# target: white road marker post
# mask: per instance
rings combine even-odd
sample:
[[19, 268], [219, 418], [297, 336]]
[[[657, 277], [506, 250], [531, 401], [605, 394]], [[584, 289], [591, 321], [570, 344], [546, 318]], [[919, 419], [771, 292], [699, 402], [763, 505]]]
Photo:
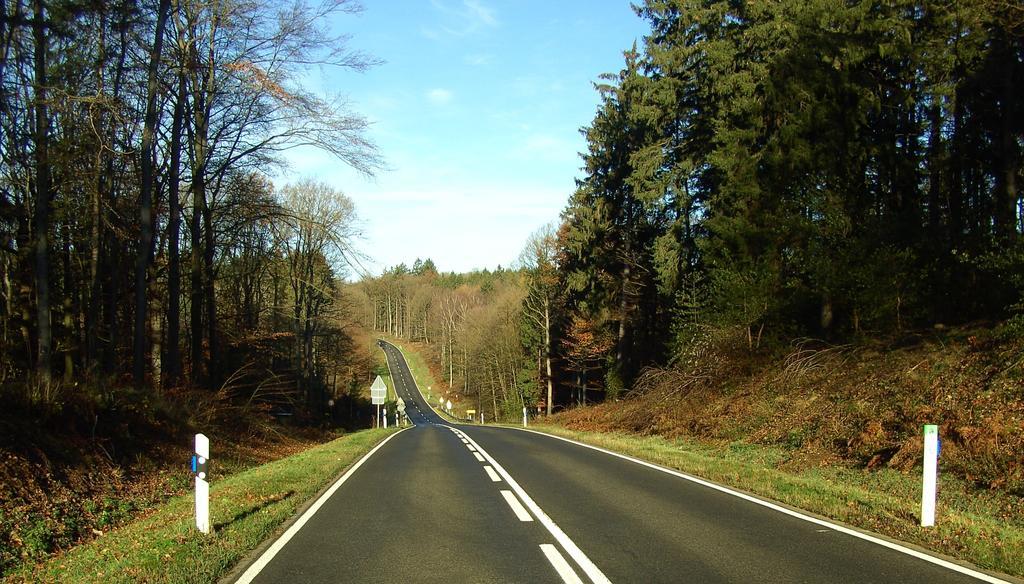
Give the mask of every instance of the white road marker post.
[[386, 408], [384, 409], [383, 410], [383, 426], [385, 429], [388, 428], [388, 421], [387, 412]]
[[199, 531], [208, 535], [211, 531], [209, 505], [208, 463], [210, 455], [209, 448], [209, 438], [200, 433], [195, 435], [195, 455], [193, 459], [193, 468], [196, 478], [195, 502], [196, 526]]
[[525, 406], [522, 408], [523, 418], [523, 428], [527, 427], [527, 409]]
[[923, 483], [921, 507], [921, 527], [927, 527], [934, 526], [935, 522], [936, 500], [937, 489], [936, 484], [937, 479], [938, 441], [938, 430], [937, 425], [924, 425]]

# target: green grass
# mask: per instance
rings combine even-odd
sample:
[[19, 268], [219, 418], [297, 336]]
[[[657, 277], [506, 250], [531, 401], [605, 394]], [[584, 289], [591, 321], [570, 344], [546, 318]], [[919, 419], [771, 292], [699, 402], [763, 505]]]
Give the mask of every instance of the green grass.
[[838, 466], [824, 466], [787, 471], [784, 465], [791, 455], [786, 449], [739, 443], [723, 445], [704, 443], [688, 439], [669, 440], [661, 437], [571, 430], [550, 424], [536, 424], [533, 429], [568, 438], [631, 456], [751, 493], [863, 529], [924, 547], [993, 571], [1024, 577], [1024, 515], [1020, 514], [1021, 498], [995, 491], [982, 491], [951, 476], [940, 476], [937, 524], [934, 528], [919, 528], [920, 475], [887, 469], [870, 471]]
[[271, 536], [311, 498], [336, 479], [343, 471], [395, 430], [359, 431], [286, 458], [221, 479], [213, 474], [211, 488], [211, 518], [216, 530], [206, 537], [194, 529], [194, 498], [192, 494], [176, 497], [150, 514], [37, 566], [24, 568], [5, 576], [4, 581], [122, 582], [214, 583], [267, 538]]

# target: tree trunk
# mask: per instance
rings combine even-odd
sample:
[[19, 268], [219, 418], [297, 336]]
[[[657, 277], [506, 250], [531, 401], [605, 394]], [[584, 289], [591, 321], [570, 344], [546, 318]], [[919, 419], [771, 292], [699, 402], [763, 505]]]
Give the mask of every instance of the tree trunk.
[[184, 72], [178, 71], [178, 88], [172, 122], [170, 152], [168, 196], [169, 200], [168, 237], [168, 291], [166, 357], [164, 382], [166, 387], [174, 387], [180, 382], [181, 368], [180, 339], [180, 306], [181, 284], [179, 239], [181, 224], [181, 212], [179, 190], [180, 186], [181, 142], [186, 90]]
[[34, 20], [33, 24], [34, 52], [35, 150], [36, 171], [35, 175], [34, 244], [34, 272], [37, 306], [37, 353], [36, 370], [42, 384], [47, 387], [50, 383], [52, 372], [52, 339], [49, 279], [49, 243], [50, 173], [48, 152], [49, 132], [49, 123], [47, 103], [47, 66], [48, 40], [45, 28], [43, 0], [33, 0]]
[[[629, 357], [627, 353], [628, 333], [627, 323], [629, 308], [629, 303], [628, 299], [629, 289], [630, 268], [627, 264], [623, 269], [620, 291], [619, 323], [617, 335], [615, 365], [620, 378], [625, 382], [626, 366]], [[628, 243], [627, 244], [627, 256], [629, 252]]]
[[963, 117], [961, 101], [965, 98], [962, 91], [957, 90], [956, 97], [953, 107], [953, 131], [949, 170], [948, 206], [950, 214], [950, 248], [957, 248], [962, 245], [965, 220], [963, 215], [964, 205], [963, 166], [964, 137]]
[[135, 269], [135, 314], [133, 348], [133, 379], [136, 389], [142, 389], [145, 377], [147, 328], [147, 274], [151, 259], [153, 238], [153, 208], [152, 208], [155, 158], [154, 145], [154, 138], [158, 115], [157, 94], [159, 86], [158, 69], [162, 51], [163, 35], [170, 6], [170, 0], [161, 0], [159, 4], [154, 42], [147, 73], [147, 100], [141, 144], [140, 161], [141, 186], [140, 201], [140, 242]]
[[935, 245], [944, 240], [942, 216], [942, 154], [943, 150], [942, 137], [942, 114], [940, 105], [934, 105], [929, 108], [930, 126], [928, 152], [929, 189], [928, 207], [929, 229]]
[[151, 364], [152, 387], [156, 389], [162, 387], [163, 382], [162, 377], [163, 373], [162, 348], [162, 317], [159, 310], [150, 313], [152, 341]]
[[492, 401], [492, 415], [493, 419], [497, 420], [499, 419], [497, 403], [497, 393], [493, 387], [493, 381], [491, 385]]
[[[822, 332], [827, 334], [831, 329], [833, 322], [833, 303], [831, 294], [827, 292], [824, 292], [821, 297], [820, 314], [820, 324]], [[758, 335], [758, 342], [760, 338], [760, 332]]]
[[[995, 182], [993, 197], [995, 209], [993, 215], [996, 241], [1006, 246], [1012, 245], [1018, 238], [1018, 183], [1017, 178], [1020, 171], [1020, 149], [1015, 129], [1007, 120], [1012, 119], [1016, 108], [1013, 82], [1009, 74], [1002, 76], [999, 83], [1000, 100], [1003, 110], [996, 124], [996, 139], [997, 143], [994, 174]], [[1004, 32], [997, 34], [996, 51], [1002, 70], [1009, 72], [1014, 69], [1015, 59]]]
[[387, 295], [387, 309], [388, 331], [388, 335], [394, 335], [395, 330], [394, 321], [394, 313], [392, 305], [392, 297], [389, 292]]
[[544, 333], [544, 347], [547, 382], [546, 414], [551, 417], [553, 410], [553, 389], [552, 370], [551, 347], [551, 333], [550, 302], [545, 301], [544, 318], [545, 322]]
[[[120, 316], [118, 312], [123, 295], [124, 282], [122, 278], [107, 277], [100, 279], [99, 297], [104, 308], [105, 324], [105, 334], [97, 334], [98, 340], [105, 336], [101, 361], [103, 371], [107, 373], [121, 372], [121, 365], [119, 359], [122, 341], [131, 337], [119, 328]], [[118, 40], [119, 44], [118, 57], [111, 90], [111, 98], [116, 101], [122, 97], [120, 93], [125, 75], [128, 52], [128, 33], [130, 26], [127, 21], [129, 17], [125, 11], [120, 11], [121, 18], [115, 28], [119, 31]], [[111, 229], [101, 229], [99, 268], [99, 274], [113, 274], [122, 267], [116, 264], [117, 260], [115, 254], [124, 246], [117, 233]], [[105, 152], [103, 158], [105, 163], [102, 182], [104, 195], [112, 208], [116, 206], [117, 186], [114, 175], [114, 157], [111, 152]], [[108, 121], [104, 126], [107, 131], [104, 137], [110, 145], [116, 142], [116, 126]], [[107, 225], [107, 216], [100, 201], [100, 215], [101, 227]]]
[[[105, 148], [99, 147], [95, 150], [94, 161], [95, 180], [91, 203], [92, 216], [90, 229], [89, 282], [86, 299], [82, 304], [85, 327], [83, 343], [86, 368], [91, 369], [97, 364], [98, 346], [98, 326], [101, 315], [101, 288], [99, 276], [103, 238], [104, 211], [102, 203], [103, 194], [109, 190], [106, 184], [110, 174], [105, 173], [107, 152]], [[102, 95], [105, 91], [103, 63], [106, 59], [106, 12], [101, 10], [98, 31], [98, 37], [96, 75], [97, 93]], [[105, 121], [101, 112], [99, 119], [94, 121], [99, 136], [107, 136]]]
[[204, 221], [208, 213], [207, 206], [207, 181], [206, 173], [208, 121], [206, 117], [207, 98], [205, 81], [193, 89], [193, 101], [194, 133], [192, 137], [192, 187], [193, 205], [191, 221], [191, 269], [190, 294], [191, 300], [190, 313], [192, 345], [191, 350], [192, 384], [201, 383], [204, 360], [203, 344], [204, 336], [204, 308], [210, 299], [206, 297], [204, 283], [207, 273], [205, 266], [205, 240]]
[[191, 239], [190, 313], [191, 359], [191, 365], [190, 378], [193, 385], [199, 385], [202, 379], [203, 347], [203, 292], [202, 279], [203, 275], [201, 246], [202, 236], [201, 220], [202, 216], [202, 208], [205, 202], [205, 190], [204, 179], [201, 174], [194, 175], [192, 184], [193, 198], [193, 207], [190, 227]]
[[222, 380], [220, 366], [219, 342], [216, 309], [214, 261], [215, 243], [212, 210], [207, 203], [203, 208], [204, 239], [203, 254], [203, 273], [204, 295], [208, 333], [208, 347], [209, 357], [207, 369], [211, 390], [219, 387]]

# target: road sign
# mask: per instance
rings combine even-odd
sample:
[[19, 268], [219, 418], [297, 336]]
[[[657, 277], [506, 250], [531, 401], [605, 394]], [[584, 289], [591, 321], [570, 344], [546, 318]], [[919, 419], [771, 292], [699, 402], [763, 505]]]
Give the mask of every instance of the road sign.
[[446, 409], [450, 412], [452, 408], [452, 402], [449, 400], [447, 400], [446, 407]]
[[468, 409], [467, 408], [466, 413], [468, 416], [472, 416], [476, 414], [476, 410], [474, 409]]
[[397, 401], [397, 409], [400, 413], [404, 414], [406, 409], [405, 402], [400, 396]]
[[371, 404], [378, 405], [385, 403], [387, 395], [387, 387], [382, 378], [378, 375], [371, 386]]

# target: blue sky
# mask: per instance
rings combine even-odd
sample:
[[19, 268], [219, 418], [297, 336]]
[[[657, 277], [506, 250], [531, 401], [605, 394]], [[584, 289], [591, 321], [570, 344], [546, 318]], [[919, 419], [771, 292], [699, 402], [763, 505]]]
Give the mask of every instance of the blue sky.
[[585, 144], [578, 130], [592, 119], [599, 99], [592, 85], [601, 73], [619, 71], [623, 62], [622, 53], [648, 30], [632, 11], [627, 0], [509, 0], [364, 0], [365, 13], [336, 19], [338, 30], [352, 35], [351, 46], [386, 61], [365, 74], [333, 70], [311, 72], [310, 82], [325, 92], [347, 94], [354, 109], [374, 122], [370, 133], [390, 167], [371, 180], [365, 179], [321, 152], [306, 147], [289, 151], [290, 171], [278, 183], [310, 176], [341, 189], [355, 201], [365, 237], [359, 247], [373, 259], [367, 267], [376, 274], [384, 267], [429, 257], [445, 272], [510, 265], [516, 260], [528, 236], [546, 223], [556, 221], [573, 190]]

